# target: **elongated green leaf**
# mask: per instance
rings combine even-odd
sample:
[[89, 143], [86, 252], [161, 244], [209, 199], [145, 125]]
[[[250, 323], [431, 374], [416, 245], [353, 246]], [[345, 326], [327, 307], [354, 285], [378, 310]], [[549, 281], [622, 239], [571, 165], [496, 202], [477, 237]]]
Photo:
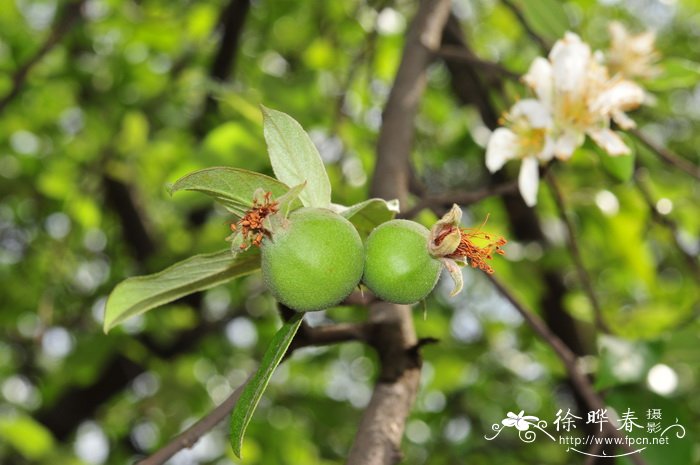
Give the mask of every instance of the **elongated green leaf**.
[[689, 88], [695, 86], [700, 80], [700, 63], [680, 58], [669, 57], [663, 60], [660, 67], [662, 71], [658, 77], [648, 80], [644, 83], [646, 87], [652, 91], [660, 92], [683, 88]]
[[271, 341], [263, 357], [261, 364], [253, 377], [247, 384], [237, 402], [231, 417], [231, 426], [230, 441], [234, 452], [239, 459], [245, 431], [260, 400], [276, 368], [280, 363], [299, 328], [303, 319], [303, 313], [297, 313], [279, 329]]
[[569, 21], [568, 16], [562, 2], [558, 0], [521, 0], [519, 4], [527, 21], [534, 30], [541, 35], [553, 41], [562, 37], [569, 28]]
[[105, 311], [104, 326], [105, 332], [127, 319], [195, 292], [211, 288], [237, 277], [248, 274], [258, 269], [260, 265], [260, 255], [256, 248], [234, 258], [229, 249], [215, 253], [197, 255], [176, 264], [160, 272], [151, 275], [129, 278], [117, 285], [108, 298]]
[[327, 208], [330, 206], [331, 192], [330, 182], [319, 154], [311, 139], [299, 124], [287, 114], [274, 110], [262, 106], [264, 134], [273, 171], [278, 179], [288, 185], [293, 186], [306, 182], [307, 186], [299, 196], [304, 206], [311, 207]]
[[394, 218], [399, 211], [398, 200], [387, 201], [377, 198], [373, 198], [348, 207], [342, 207], [336, 208], [337, 212], [350, 221], [355, 227], [363, 238], [369, 235], [373, 229], [381, 224]]
[[241, 217], [251, 207], [254, 193], [259, 188], [272, 193], [274, 197], [279, 197], [285, 194], [289, 189], [285, 184], [271, 177], [247, 170], [228, 167], [214, 167], [193, 172], [177, 180], [169, 189], [171, 195], [178, 191], [185, 190], [201, 192], [217, 200], [236, 216]]

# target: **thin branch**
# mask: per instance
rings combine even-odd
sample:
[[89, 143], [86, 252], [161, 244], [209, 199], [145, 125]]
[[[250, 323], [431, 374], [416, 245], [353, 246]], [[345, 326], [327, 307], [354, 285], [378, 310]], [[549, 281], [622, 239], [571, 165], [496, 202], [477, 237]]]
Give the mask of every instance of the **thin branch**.
[[403, 218], [413, 218], [425, 208], [432, 208], [439, 207], [448, 208], [453, 204], [464, 206], [472, 205], [492, 196], [498, 196], [503, 194], [517, 191], [517, 181], [509, 181], [505, 183], [484, 188], [474, 191], [452, 191], [437, 195], [430, 195], [420, 198], [416, 205], [409, 210], [399, 216]]
[[224, 419], [234, 408], [245, 386], [252, 377], [252, 373], [244, 383], [239, 386], [233, 391], [230, 396], [208, 414], [175, 438], [165, 446], [150, 456], [138, 463], [138, 465], [160, 465], [164, 463], [178, 452], [184, 449], [193, 447], [201, 437], [207, 433]]
[[[228, 398], [197, 422], [188, 428], [163, 447], [150, 456], [139, 462], [138, 465], [161, 465], [181, 450], [194, 447], [197, 441], [211, 430], [225, 418], [234, 408], [245, 386], [254, 375], [250, 374], [246, 381], [233, 391]], [[285, 359], [289, 357], [293, 351], [302, 347], [327, 345], [336, 343], [352, 341], [368, 341], [372, 331], [371, 324], [333, 324], [324, 326], [312, 327], [305, 325], [294, 339], [287, 352]]]
[[504, 5], [513, 13], [527, 34], [540, 48], [545, 53], [549, 52], [550, 47], [549, 43], [533, 29], [525, 17], [521, 9], [511, 0], [501, 0]]
[[575, 228], [571, 219], [567, 212], [563, 195], [560, 189], [552, 171], [551, 170], [546, 173], [545, 178], [550, 188], [556, 203], [560, 218], [564, 222], [567, 232], [567, 241], [572, 258], [574, 262], [578, 277], [591, 304], [593, 309], [595, 325], [598, 330], [609, 334], [611, 332], [603, 317], [602, 309], [598, 298], [589, 275], [584, 264], [576, 236]]
[[656, 208], [654, 200], [648, 187], [643, 180], [641, 174], [641, 170], [637, 167], [634, 174], [634, 181], [643, 199], [647, 205], [652, 218], [656, 223], [668, 229], [672, 236], [674, 244], [679, 252], [683, 257], [688, 266], [696, 276], [700, 276], [700, 268], [697, 257], [687, 251], [680, 240], [680, 229], [677, 223], [669, 217], [660, 213]]
[[[578, 358], [561, 339], [552, 332], [543, 320], [519, 301], [499, 279], [492, 275], [486, 274], [487, 277], [501, 294], [508, 300], [540, 338], [550, 346], [563, 363], [572, 384], [587, 405], [590, 410], [606, 409], [605, 403], [595, 390], [589, 379], [580, 369], [578, 363]], [[622, 439], [623, 447], [627, 450], [631, 450], [624, 440], [626, 436], [609, 423], [604, 424], [604, 433]], [[630, 459], [637, 465], [646, 465], [644, 461], [639, 454], [631, 454]]]
[[700, 180], [700, 166], [696, 165], [688, 160], [678, 155], [666, 148], [653, 142], [651, 139], [638, 129], [632, 129], [627, 131], [636, 138], [645, 146], [667, 164], [685, 172], [695, 178]]
[[443, 59], [459, 62], [465, 62], [477, 68], [480, 68], [486, 71], [490, 71], [507, 78], [518, 81], [521, 77], [520, 74], [510, 70], [498, 63], [482, 59], [463, 47], [446, 44], [437, 51], [437, 56]]
[[290, 346], [290, 353], [299, 348], [312, 346], [317, 347], [352, 341], [369, 342], [372, 326], [370, 323], [339, 323], [313, 327], [304, 322], [301, 330]]
[[15, 71], [11, 78], [12, 82], [12, 86], [9, 92], [5, 96], [0, 99], [0, 112], [2, 112], [11, 101], [18, 96], [30, 72], [34, 66], [40, 62], [42, 58], [56, 46], [57, 46], [66, 34], [70, 30], [80, 17], [80, 10], [85, 0], [76, 0], [66, 5], [54, 24], [51, 31], [39, 49], [25, 62]]

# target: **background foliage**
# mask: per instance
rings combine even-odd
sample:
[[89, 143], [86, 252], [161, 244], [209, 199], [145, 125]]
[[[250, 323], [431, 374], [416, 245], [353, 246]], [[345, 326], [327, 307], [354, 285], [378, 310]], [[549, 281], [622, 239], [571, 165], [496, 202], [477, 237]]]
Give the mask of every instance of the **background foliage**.
[[[227, 216], [206, 198], [190, 192], [168, 197], [166, 184], [195, 169], [223, 164], [272, 174], [265, 152], [259, 104], [286, 111], [309, 130], [327, 166], [336, 203], [352, 204], [366, 199], [382, 110], [398, 64], [406, 26], [415, 11], [414, 1], [256, 1], [249, 7], [239, 41], [221, 39], [242, 11], [230, 11], [241, 2], [92, 0], [80, 2], [14, 0], [0, 8], [0, 450], [0, 463], [123, 464], [153, 451], [225, 398], [254, 368], [280, 321], [258, 273], [133, 319], [104, 336], [101, 330], [105, 296], [124, 277], [154, 272], [192, 254], [219, 251], [228, 232]], [[537, 209], [550, 245], [511, 239], [506, 257], [493, 264], [499, 277], [538, 312], [545, 288], [541, 273], [552, 269], [563, 277], [566, 309], [574, 317], [586, 360], [609, 404], [621, 409], [663, 408], [665, 420], [676, 418], [689, 429], [686, 438], [658, 454], [645, 454], [649, 463], [683, 464], [700, 459], [696, 436], [700, 433], [697, 258], [700, 227], [698, 182], [634, 142], [639, 176], [652, 193], [651, 207], [678, 226], [675, 235], [656, 218], [634, 181], [615, 180], [588, 145], [567, 165], [554, 168], [576, 228], [581, 252], [615, 337], [595, 332], [591, 307], [576, 276], [554, 201], [545, 186]], [[478, 272], [466, 269], [464, 294], [450, 300], [447, 279], [414, 317], [419, 337], [437, 337], [441, 342], [425, 347], [422, 387], [404, 439], [405, 463], [570, 463], [564, 447], [505, 441], [495, 447], [483, 437], [509, 411], [523, 410], [551, 421], [558, 409], [575, 405], [560, 362]], [[324, 348], [305, 348], [280, 366], [249, 427], [241, 463], [338, 463], [344, 458], [372, 389], [376, 363], [373, 352], [358, 342]], [[566, 1], [529, 1], [524, 11], [534, 30], [551, 43], [571, 28], [595, 47], [607, 46], [607, 21], [618, 18], [634, 30], [656, 27], [665, 71], [652, 85], [653, 103], [632, 115], [650, 138], [699, 164], [700, 64], [689, 63], [700, 55], [699, 2], [688, 0]], [[429, 193], [476, 190], [488, 183], [483, 148], [489, 132], [474, 106], [461, 106], [453, 93], [449, 69], [438, 59], [429, 71], [429, 85], [418, 119], [413, 159], [416, 177]], [[453, 8], [468, 42], [477, 55], [521, 74], [541, 51], [506, 4], [492, 0], [456, 1]], [[171, 463], [237, 463], [228, 447], [225, 424]], [[512, 239], [501, 200], [495, 196], [465, 210], [466, 222], [479, 223], [490, 212], [489, 229]], [[366, 309], [346, 307], [308, 315], [311, 322], [364, 320]], [[507, 79], [502, 91], [490, 94], [499, 112], [527, 90]], [[429, 225], [437, 218], [426, 209], [416, 219]], [[216, 61], [226, 55], [236, 58], [229, 65]]]

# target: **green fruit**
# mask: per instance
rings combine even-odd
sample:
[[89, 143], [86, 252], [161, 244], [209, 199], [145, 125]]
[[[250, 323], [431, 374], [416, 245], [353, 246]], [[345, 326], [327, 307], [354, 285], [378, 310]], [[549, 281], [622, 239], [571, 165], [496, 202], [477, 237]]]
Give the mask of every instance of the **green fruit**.
[[437, 283], [442, 267], [442, 263], [430, 255], [428, 249], [428, 241], [429, 231], [423, 226], [415, 222], [404, 220], [393, 220], [376, 227], [365, 242], [365, 264], [363, 282], [376, 296], [386, 301], [403, 304], [414, 303], [423, 299], [430, 293]]
[[363, 271], [364, 253], [361, 238], [352, 224], [344, 218], [330, 210], [313, 208], [302, 208], [292, 212], [282, 225], [274, 230], [271, 238], [264, 238], [261, 247], [261, 266], [264, 280], [268, 288], [279, 302], [297, 311], [311, 311], [324, 309], [340, 303], [358, 285]]

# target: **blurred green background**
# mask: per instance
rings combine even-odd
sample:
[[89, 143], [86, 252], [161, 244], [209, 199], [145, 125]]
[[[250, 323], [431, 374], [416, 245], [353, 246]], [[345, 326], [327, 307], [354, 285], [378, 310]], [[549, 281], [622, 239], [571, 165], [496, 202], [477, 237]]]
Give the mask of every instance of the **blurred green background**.
[[[151, 453], [222, 400], [252, 371], [279, 323], [275, 305], [257, 274], [132, 319], [107, 335], [100, 330], [105, 299], [115, 284], [129, 276], [154, 272], [192, 254], [215, 251], [225, 246], [229, 217], [206, 197], [185, 193], [169, 198], [165, 185], [193, 169], [226, 164], [272, 174], [265, 153], [258, 103], [289, 113], [308, 130], [326, 162], [336, 203], [351, 204], [366, 199], [383, 107], [400, 59], [405, 30], [415, 10], [415, 1], [299, 1], [89, 0], [84, 2], [7, 0], [0, 9], [0, 422], [0, 464], [124, 464]], [[509, 238], [505, 259], [495, 259], [496, 274], [536, 312], [546, 295], [545, 270], [561, 276], [563, 299], [589, 369], [609, 404], [621, 411], [631, 408], [641, 418], [649, 408], [662, 408], [664, 425], [679, 420], [688, 435], [642, 454], [650, 465], [700, 463], [700, 426], [697, 253], [700, 248], [700, 187], [696, 179], [665, 164], [639, 144], [632, 143], [657, 214], [678, 226], [675, 234], [657, 221], [634, 182], [611, 178], [589, 145], [555, 171], [576, 227], [581, 251], [614, 336], [595, 334], [591, 308], [574, 270], [556, 207], [545, 185], [537, 209], [549, 245], [514, 238], [500, 198], [490, 198], [464, 211], [467, 223], [479, 224], [489, 212], [488, 230]], [[478, 271], [464, 270], [466, 292], [450, 300], [450, 280], [443, 279], [425, 307], [415, 306], [418, 337], [436, 337], [440, 343], [425, 347], [421, 389], [404, 438], [405, 464], [551, 464], [584, 463], [584, 459], [542, 439], [525, 445], [509, 430], [492, 443], [483, 438], [509, 412], [525, 411], [551, 422], [560, 408], [577, 409], [561, 363]], [[370, 396], [376, 369], [375, 353], [358, 342], [331, 347], [302, 349], [280, 366], [250, 426], [240, 462], [231, 453], [224, 424], [170, 464], [309, 464], [342, 462]], [[523, 9], [534, 30], [552, 44], [569, 28], [597, 49], [608, 46], [607, 22], [617, 18], [634, 31], [655, 28], [663, 73], [649, 84], [650, 104], [631, 115], [649, 137], [695, 164], [700, 163], [700, 63], [700, 13], [700, 2], [687, 0], [526, 1]], [[417, 121], [413, 161], [416, 178], [428, 192], [473, 191], [488, 184], [483, 151], [489, 132], [474, 105], [461, 105], [453, 92], [449, 69], [439, 59], [429, 69], [429, 84]], [[508, 6], [495, 0], [458, 0], [452, 9], [473, 52], [521, 75], [541, 52]], [[490, 96], [499, 113], [527, 91], [516, 81], [499, 79]], [[310, 322], [364, 320], [366, 309], [344, 307], [308, 315]], [[426, 209], [416, 219], [429, 225], [437, 218]], [[695, 262], [695, 272], [680, 249]]]

